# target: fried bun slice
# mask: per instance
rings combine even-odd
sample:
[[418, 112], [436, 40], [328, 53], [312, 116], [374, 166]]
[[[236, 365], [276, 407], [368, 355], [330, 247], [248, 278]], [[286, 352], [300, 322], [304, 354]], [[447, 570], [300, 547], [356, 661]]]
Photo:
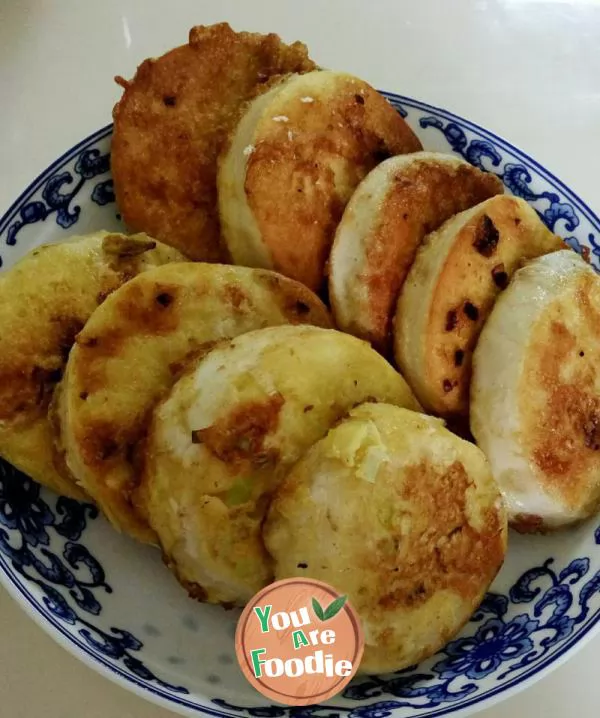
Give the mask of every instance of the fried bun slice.
[[283, 326], [250, 332], [213, 349], [178, 383], [155, 411], [146, 444], [145, 471], [137, 498], [158, 536], [167, 563], [191, 596], [213, 603], [244, 603], [272, 579], [272, 565], [261, 538], [261, 525], [267, 511], [269, 497], [294, 462], [342, 416], [357, 403], [378, 400], [418, 409], [418, 405], [403, 378], [365, 342], [334, 330], [305, 326]]
[[48, 416], [48, 410], [56, 384], [60, 380], [73, 342], [89, 317], [110, 293], [139, 273], [164, 263], [183, 260], [180, 253], [143, 235], [128, 236], [116, 233], [98, 232], [59, 243], [40, 246], [30, 252], [11, 268], [0, 274], [0, 455], [36, 481], [60, 493], [73, 498], [84, 498], [84, 492], [54, 465], [53, 433]]
[[482, 451], [447, 431], [440, 420], [387, 404], [364, 404], [356, 408], [303, 456], [276, 490], [263, 530], [265, 545], [273, 558], [276, 579], [302, 576], [322, 580], [347, 596], [360, 617], [366, 641], [360, 672], [383, 673], [401, 670], [434, 654], [452, 638], [470, 618], [503, 563], [507, 540], [506, 517], [501, 497]]
[[95, 500], [116, 528], [142, 541], [154, 542], [156, 537], [131, 503], [131, 495], [139, 480], [139, 442], [143, 438], [147, 420], [156, 402], [173, 385], [188, 361], [207, 351], [215, 342], [266, 326], [305, 323], [331, 327], [330, 315], [319, 299], [303, 285], [269, 271], [202, 263], [178, 263], [161, 267], [139, 276], [115, 292], [95, 311], [78, 337], [71, 353], [57, 399], [57, 415], [60, 432], [60, 446], [70, 472]]
[[386, 99], [365, 82], [348, 74], [330, 71], [316, 71], [303, 75], [294, 75], [251, 102], [234, 132], [220, 160], [218, 181], [220, 214], [224, 239], [235, 263], [274, 269], [300, 281], [316, 291], [323, 286], [325, 267], [335, 230], [344, 208], [357, 184], [383, 158], [421, 149], [420, 142], [401, 116]]
[[429, 152], [420, 152], [389, 159], [371, 172], [360, 184], [346, 208], [336, 233], [330, 259], [329, 278], [329, 294], [337, 327], [371, 342], [375, 348], [387, 355], [392, 353], [392, 322], [398, 295], [423, 238], [455, 214], [503, 192], [502, 182], [496, 176], [482, 171], [455, 156]]
[[218, 261], [224, 258], [220, 247], [216, 189], [216, 167], [219, 151], [230, 130], [234, 127], [243, 104], [274, 76], [295, 72], [307, 72], [315, 67], [302, 43], [284, 44], [278, 36], [233, 31], [227, 23], [197, 27], [190, 29], [188, 44], [176, 48], [157, 58], [143, 61], [131, 82], [116, 78], [125, 91], [113, 111], [114, 121], [111, 161], [117, 203], [126, 224], [133, 230], [144, 231], [178, 248], [193, 260]]
[[516, 273], [510, 285], [499, 297], [484, 327], [474, 354], [470, 419], [473, 436], [490, 461], [492, 471], [505, 497], [510, 521], [517, 530], [528, 532], [553, 530], [584, 519], [600, 509], [600, 311], [600, 280], [591, 267], [574, 252], [565, 249], [534, 260]]
[[513, 274], [523, 261], [565, 248], [564, 242], [545, 227], [536, 211], [525, 201], [509, 195], [498, 195], [450, 219], [423, 241], [401, 290], [394, 325], [394, 351], [396, 362], [416, 393], [420, 401], [430, 412], [447, 417], [468, 415], [472, 356], [479, 334], [499, 293], [506, 288]]

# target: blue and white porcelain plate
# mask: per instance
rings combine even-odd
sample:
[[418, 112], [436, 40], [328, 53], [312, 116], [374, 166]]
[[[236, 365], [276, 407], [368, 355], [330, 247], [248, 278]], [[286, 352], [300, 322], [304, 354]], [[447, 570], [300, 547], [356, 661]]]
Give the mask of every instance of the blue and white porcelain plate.
[[[510, 536], [508, 559], [483, 603], [461, 634], [429, 661], [398, 673], [354, 680], [339, 697], [322, 706], [291, 708], [269, 705], [245, 681], [235, 659], [233, 639], [238, 613], [192, 602], [162, 565], [159, 553], [117, 534], [92, 506], [53, 495], [7, 465], [0, 462], [0, 576], [7, 589], [56, 640], [94, 668], [145, 697], [187, 715], [252, 716], [259, 718], [379, 718], [430, 717], [472, 711], [505, 697], [555, 667], [592, 635], [600, 620], [600, 518], [557, 536]], [[24, 191], [0, 221], [0, 265], [5, 269], [36, 245], [100, 229], [115, 230], [122, 228], [114, 200], [109, 165], [111, 127], [105, 127], [76, 145], [48, 168]], [[587, 254], [597, 269], [600, 262], [600, 220], [578, 197], [538, 163], [497, 136], [446, 111], [407, 98], [385, 93], [416, 131], [426, 149], [454, 153], [502, 178], [508, 191], [532, 203], [546, 224], [578, 251]]]

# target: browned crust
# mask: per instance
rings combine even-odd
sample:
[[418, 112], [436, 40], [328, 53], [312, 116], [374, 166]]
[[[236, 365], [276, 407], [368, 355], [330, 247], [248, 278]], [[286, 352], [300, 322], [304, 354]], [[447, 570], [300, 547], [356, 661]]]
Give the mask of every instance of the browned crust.
[[[467, 493], [472, 483], [463, 465], [457, 461], [443, 471], [425, 462], [410, 468], [410, 475], [399, 492], [398, 501], [418, 508], [413, 515], [418, 517], [418, 528], [391, 537], [380, 550], [364, 556], [364, 569], [381, 577], [382, 592], [378, 604], [385, 612], [413, 606], [426, 601], [440, 591], [449, 590], [458, 595], [465, 604], [475, 605], [483, 590], [489, 585], [503, 563], [505, 550], [504, 526], [498, 511], [491, 507], [485, 510], [482, 530], [478, 531], [470, 524], [466, 507]], [[398, 552], [389, 550], [396, 542], [403, 544], [402, 556], [411, 558], [398, 564]]]
[[168, 261], [168, 254], [177, 254], [145, 236], [127, 237], [121, 234], [101, 234], [79, 237], [78, 241], [37, 247], [3, 275], [0, 287], [4, 309], [1, 313], [0, 362], [0, 452], [12, 463], [36, 480], [60, 493], [79, 498], [83, 495], [68, 472], [61, 474], [62, 465], [53, 454], [52, 440], [53, 431], [47, 414], [57, 383], [61, 380], [73, 342], [93, 311], [118, 287], [155, 262]]
[[127, 225], [133, 230], [144, 231], [179, 249], [194, 260], [218, 261], [223, 258], [219, 237], [216, 184], [217, 156], [228, 134], [235, 124], [242, 104], [273, 76], [293, 72], [305, 72], [316, 68], [302, 43], [285, 45], [276, 34], [264, 35], [233, 31], [226, 22], [211, 26], [197, 26], [190, 30], [188, 44], [176, 48], [157, 59], [149, 59], [141, 63], [132, 81], [117, 80], [125, 91], [114, 109], [114, 127], [111, 160], [117, 203]]
[[364, 270], [359, 277], [359, 282], [367, 284], [369, 300], [369, 325], [373, 329], [366, 338], [381, 352], [389, 356], [391, 352], [393, 315], [400, 289], [414, 260], [417, 249], [425, 235], [438, 228], [455, 214], [465, 210], [503, 191], [503, 186], [499, 178], [469, 165], [450, 166], [446, 163], [429, 161], [417, 162], [407, 169], [401, 170], [381, 207], [378, 225], [369, 237]]
[[194, 432], [193, 440], [198, 443], [203, 443], [214, 456], [233, 467], [250, 466], [260, 467], [277, 462], [280, 452], [267, 450], [264, 445], [265, 438], [271, 433], [275, 432], [279, 423], [279, 416], [285, 402], [281, 394], [277, 393], [261, 401], [246, 402], [240, 405], [223, 419], [217, 421], [208, 428]]
[[487, 205], [485, 213], [479, 213], [460, 230], [441, 272], [431, 301], [428, 321], [425, 353], [426, 375], [432, 394], [431, 408], [440, 415], [467, 417], [469, 408], [469, 392], [473, 352], [482, 329], [500, 293], [507, 287], [512, 276], [524, 261], [565, 248], [561, 239], [550, 232], [540, 220], [524, 216], [518, 202], [512, 197], [502, 196]]
[[[264, 531], [266, 546], [275, 559], [276, 579], [305, 574], [326, 581], [336, 579], [369, 629], [371, 637], [365, 660], [384, 661], [387, 670], [396, 670], [435, 653], [467, 621], [503, 564], [506, 550], [506, 515], [497, 489], [481, 453], [476, 460], [474, 447], [467, 447], [463, 464], [458, 440], [454, 439], [445, 451], [429, 459], [427, 445], [411, 435], [406, 437], [407, 447], [396, 446], [398, 433], [410, 431], [398, 419], [389, 434], [385, 424], [377, 424], [385, 446], [391, 453], [389, 460], [379, 466], [376, 480], [368, 489], [358, 476], [354, 482], [340, 465], [347, 457], [315, 445], [296, 466], [276, 490]], [[423, 641], [412, 626], [413, 620], [417, 626], [430, 622], [437, 628]], [[337, 505], [335, 491], [348, 482], [347, 509], [343, 502]], [[318, 481], [323, 488], [325, 476], [331, 480], [331, 489], [320, 488], [318, 501], [313, 488]], [[395, 459], [398, 451], [402, 457], [401, 469]], [[352, 531], [352, 520], [360, 519]], [[443, 441], [439, 434], [430, 440]], [[374, 421], [379, 412], [371, 413]]]
[[[149, 418], [155, 404], [187, 370], [224, 338], [218, 328], [213, 339], [201, 342], [199, 336], [207, 335], [206, 322], [215, 321], [214, 315], [196, 330], [190, 326], [190, 314], [197, 312], [201, 322], [203, 298], [210, 298], [209, 305], [213, 312], [222, 307], [227, 316], [240, 314], [240, 326], [248, 326], [248, 320], [257, 329], [275, 322], [331, 327], [331, 319], [325, 306], [312, 292], [299, 283], [270, 271], [237, 267], [176, 263], [136, 278], [125, 286], [99, 311], [78, 336], [68, 378], [71, 430], [80, 457], [88, 472], [87, 488], [107, 511], [118, 518], [118, 511], [127, 512], [132, 523], [125, 530], [134, 531], [136, 507], [131, 497], [139, 482], [140, 443], [145, 437]], [[151, 384], [138, 382], [138, 400], [125, 392], [119, 395], [120, 405], [116, 406], [114, 390], [108, 403], [106, 397], [117, 370], [122, 381], [134, 382], [132, 357], [137, 341], [157, 360], [149, 363], [153, 379]], [[143, 522], [138, 521], [137, 531], [141, 538], [144, 529]]]
[[[598, 278], [592, 274], [581, 274], [576, 291], [567, 298], [570, 302], [565, 319], [559, 310], [552, 314], [552, 319], [539, 324], [535, 329], [530, 345], [540, 347], [540, 351], [530, 352], [522, 380], [524, 387], [533, 387], [521, 397], [523, 421], [522, 437], [527, 437], [526, 449], [543, 480], [544, 487], [568, 507], [577, 510], [581, 516], [589, 515], [600, 507], [600, 484], [597, 479], [600, 459], [600, 397], [597, 392], [598, 372], [596, 347], [600, 341], [600, 287]], [[572, 320], [575, 315], [579, 320], [579, 326]]]
[[318, 291], [322, 288], [327, 260], [336, 228], [353, 190], [368, 172], [385, 158], [422, 149], [419, 140], [396, 110], [378, 93], [366, 83], [349, 76], [335, 79], [335, 94], [312, 97], [312, 103], [304, 104], [296, 97], [281, 109], [288, 121], [275, 123], [270, 116], [262, 121], [257, 131], [256, 147], [247, 163], [245, 189], [248, 204], [257, 222], [262, 240], [272, 260], [274, 268]]

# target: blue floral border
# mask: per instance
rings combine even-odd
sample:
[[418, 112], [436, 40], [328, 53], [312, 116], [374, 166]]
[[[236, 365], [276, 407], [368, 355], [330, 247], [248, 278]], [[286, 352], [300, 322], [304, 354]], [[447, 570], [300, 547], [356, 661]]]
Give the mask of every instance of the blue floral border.
[[[177, 693], [189, 693], [184, 687], [174, 685], [160, 679], [132, 654], [143, 648], [143, 643], [128, 631], [113, 626], [108, 633], [91, 623], [91, 617], [100, 615], [102, 608], [97, 592], [112, 593], [112, 589], [106, 580], [104, 569], [79, 540], [86, 528], [88, 521], [96, 519], [99, 513], [94, 506], [65, 497], [58, 497], [54, 512], [40, 494], [40, 486], [5, 462], [0, 459], [0, 555], [23, 580], [36, 585], [43, 595], [42, 601], [46, 610], [62, 623], [74, 627], [87, 646], [89, 652], [97, 652], [109, 659], [119, 662], [135, 676]], [[51, 529], [65, 540], [61, 556], [48, 548], [51, 542], [49, 533]], [[65, 589], [74, 605], [64, 596]]]
[[[600, 609], [591, 616], [589, 602], [600, 590], [600, 571], [591, 575], [589, 558], [577, 558], [561, 570], [555, 569], [553, 558], [523, 574], [507, 595], [489, 594], [472, 620], [480, 624], [474, 635], [451, 642], [429, 668], [411, 668], [389, 677], [373, 677], [351, 684], [341, 697], [363, 703], [359, 706], [319, 706], [289, 709], [273, 706], [254, 708], [233, 705], [216, 698], [212, 708], [185, 699], [186, 688], [167, 683], [153, 674], [135, 655], [144, 644], [124, 629], [111, 628], [107, 634], [82, 615], [96, 616], [102, 611], [97, 592], [111, 592], [102, 568], [79, 540], [87, 522], [97, 517], [93, 507], [60, 497], [53, 513], [40, 496], [37, 485], [5, 465], [0, 465], [0, 563], [12, 593], [24, 597], [39, 622], [52, 625], [71, 645], [73, 652], [82, 651], [99, 665], [161, 700], [215, 716], [249, 715], [258, 718], [314, 716], [333, 718], [348, 714], [353, 718], [385, 718], [399, 708], [411, 708], [433, 718], [478, 703], [519, 684], [555, 661], [598, 624]], [[562, 235], [578, 251], [600, 257], [599, 235], [600, 220], [576, 195], [536, 162], [491, 133], [444, 110], [403, 97], [384, 93], [404, 116], [408, 107], [428, 114], [419, 121], [421, 129], [441, 132], [451, 149], [475, 165], [499, 175], [512, 193], [531, 202], [547, 225]], [[0, 221], [0, 237], [6, 232], [6, 245], [14, 246], [23, 227], [52, 217], [65, 230], [79, 221], [80, 208], [74, 202], [90, 180], [95, 180], [88, 197], [101, 206], [115, 201], [109, 175], [109, 155], [92, 146], [111, 135], [110, 125], [79, 143], [47, 169], [16, 201]], [[561, 193], [546, 191], [535, 193], [529, 166]], [[571, 234], [579, 227], [582, 216], [595, 231], [587, 233], [588, 250]], [[50, 529], [65, 540], [60, 557], [48, 550]], [[530, 611], [506, 620], [509, 602], [530, 604]], [[478, 695], [476, 682], [493, 675], [502, 683]], [[43, 594], [42, 605], [25, 590], [25, 581], [35, 584]], [[503, 162], [498, 147], [521, 162]], [[600, 544], [600, 527], [595, 532], [596, 544]], [[74, 607], [57, 588], [67, 592]], [[578, 604], [573, 601], [576, 585], [578, 589]], [[65, 626], [77, 627], [76, 635]]]

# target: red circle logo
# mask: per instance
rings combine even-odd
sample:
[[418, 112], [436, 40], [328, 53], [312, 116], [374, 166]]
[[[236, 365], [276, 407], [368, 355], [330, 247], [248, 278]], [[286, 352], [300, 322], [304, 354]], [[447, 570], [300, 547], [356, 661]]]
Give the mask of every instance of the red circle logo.
[[236, 634], [236, 652], [242, 671], [248, 680], [257, 690], [270, 699], [292, 706], [311, 705], [328, 699], [342, 691], [356, 673], [364, 651], [364, 639], [358, 616], [344, 595], [325, 583], [311, 579], [292, 578], [276, 582], [261, 590], [245, 607], [238, 624]]

